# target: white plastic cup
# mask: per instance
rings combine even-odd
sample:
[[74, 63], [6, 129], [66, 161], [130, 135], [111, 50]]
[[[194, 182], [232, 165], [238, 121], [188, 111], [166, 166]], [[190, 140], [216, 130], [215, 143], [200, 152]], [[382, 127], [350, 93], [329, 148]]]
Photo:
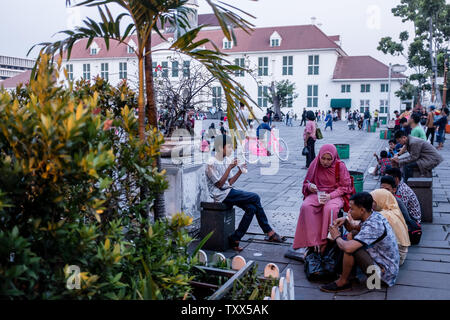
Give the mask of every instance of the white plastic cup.
[[319, 202], [320, 204], [324, 204], [326, 201], [325, 202], [324, 198], [326, 194], [326, 192], [322, 191], [318, 191], [317, 193]]

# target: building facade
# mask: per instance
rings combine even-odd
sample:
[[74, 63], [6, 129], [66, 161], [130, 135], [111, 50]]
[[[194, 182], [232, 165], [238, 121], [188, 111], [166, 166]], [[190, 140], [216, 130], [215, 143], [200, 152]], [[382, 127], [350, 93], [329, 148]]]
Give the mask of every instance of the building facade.
[[[209, 27], [198, 34], [198, 39], [209, 39], [226, 54], [227, 62], [247, 68], [250, 72], [236, 72], [233, 78], [243, 85], [259, 108], [253, 108], [258, 117], [262, 117], [270, 105], [266, 95], [272, 82], [287, 80], [295, 83], [298, 98], [289, 100], [281, 112], [292, 110], [299, 116], [304, 109], [318, 111], [337, 110], [343, 116], [342, 110], [374, 111], [378, 109], [384, 121], [387, 115], [389, 88], [389, 67], [369, 56], [348, 56], [341, 46], [340, 36], [328, 36], [314, 25], [256, 28], [251, 35], [236, 29], [236, 42], [228, 41], [216, 23], [212, 15], [198, 15], [198, 25], [208, 21]], [[138, 77], [137, 59], [134, 54], [133, 49], [138, 41], [132, 35], [127, 44], [119, 44], [112, 41], [108, 51], [102, 39], [97, 39], [86, 49], [87, 40], [81, 40], [74, 45], [70, 61], [64, 61], [70, 80], [85, 79], [92, 79], [98, 76], [105, 78], [112, 84], [116, 85], [126, 79], [131, 86], [137, 88]], [[182, 77], [189, 76], [189, 70], [195, 63], [186, 57], [173, 55], [168, 49], [173, 41], [173, 34], [168, 33], [166, 43], [157, 34], [153, 35], [152, 43], [157, 51], [153, 55], [154, 77], [167, 77], [176, 82]], [[203, 109], [226, 109], [223, 89], [216, 82], [198, 98], [205, 102]], [[391, 73], [391, 112], [400, 109], [401, 101], [395, 94], [407, 78], [403, 74]], [[213, 49], [212, 45], [208, 43], [204, 48]]]
[[33, 68], [35, 61], [30, 59], [26, 59], [6, 56], [0, 56], [0, 81], [8, 79], [19, 75], [24, 72]]

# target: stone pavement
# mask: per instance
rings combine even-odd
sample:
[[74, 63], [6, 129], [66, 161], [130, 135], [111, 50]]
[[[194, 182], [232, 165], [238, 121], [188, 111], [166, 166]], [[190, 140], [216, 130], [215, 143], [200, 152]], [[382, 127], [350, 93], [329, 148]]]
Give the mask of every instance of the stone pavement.
[[[273, 262], [277, 264], [282, 275], [288, 267], [294, 271], [296, 299], [310, 299], [343, 300], [350, 299], [361, 300], [380, 299], [384, 300], [407, 299], [424, 299], [428, 300], [450, 299], [450, 170], [450, 144], [447, 144], [441, 152], [445, 160], [434, 172], [433, 184], [434, 220], [432, 224], [423, 224], [423, 235], [419, 245], [410, 247], [406, 262], [402, 265], [395, 287], [378, 290], [369, 290], [363, 285], [355, 287], [352, 291], [337, 294], [325, 293], [319, 290], [320, 283], [309, 282], [305, 276], [303, 263], [283, 257], [287, 249], [292, 244], [302, 199], [301, 188], [306, 172], [305, 165], [305, 157], [301, 156], [303, 127], [287, 127], [281, 123], [277, 123], [281, 137], [286, 141], [290, 150], [289, 160], [280, 164], [279, 172], [275, 175], [261, 175], [260, 168], [265, 165], [249, 165], [249, 173], [241, 177], [236, 184], [236, 188], [258, 193], [261, 197], [264, 208], [271, 224], [278, 233], [288, 237], [287, 244], [273, 244], [263, 241], [263, 234], [255, 219], [240, 245], [246, 249], [240, 254], [247, 259], [257, 261], [261, 273], [267, 263]], [[350, 159], [345, 161], [348, 169], [365, 173], [364, 191], [373, 191], [378, 185], [378, 181], [366, 173], [367, 169], [376, 163], [372, 153], [380, 151], [387, 146], [387, 140], [379, 139], [379, 129], [374, 133], [348, 130], [344, 122], [335, 123], [333, 132], [323, 130], [323, 121], [320, 125], [325, 138], [316, 143], [316, 154], [324, 143], [350, 143]], [[236, 207], [236, 225], [240, 220], [243, 211]], [[231, 250], [224, 253], [229, 258], [237, 254]]]

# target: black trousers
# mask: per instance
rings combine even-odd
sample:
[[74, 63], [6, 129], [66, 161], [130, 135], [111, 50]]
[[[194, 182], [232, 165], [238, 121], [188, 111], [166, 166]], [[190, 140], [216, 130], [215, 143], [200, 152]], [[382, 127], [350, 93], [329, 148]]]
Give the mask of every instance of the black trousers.
[[427, 141], [430, 135], [431, 135], [431, 139], [430, 141], [433, 146], [435, 135], [435, 129], [434, 127], [432, 128], [427, 128], [426, 137]]
[[301, 126], [303, 126], [303, 122], [306, 127], [306, 118], [302, 118], [300, 125]]
[[307, 156], [306, 157], [306, 166], [308, 169], [311, 163], [315, 158], [316, 157], [315, 152], [315, 141], [312, 137], [308, 137], [310, 138], [307, 141], [307, 147], [309, 152]]

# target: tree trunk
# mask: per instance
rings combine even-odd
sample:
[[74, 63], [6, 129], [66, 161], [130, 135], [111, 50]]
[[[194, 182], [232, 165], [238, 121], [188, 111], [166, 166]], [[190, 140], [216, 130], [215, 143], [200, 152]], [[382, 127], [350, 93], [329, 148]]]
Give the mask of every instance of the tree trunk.
[[138, 59], [139, 73], [139, 85], [138, 106], [138, 110], [139, 132], [139, 136], [141, 140], [144, 140], [145, 136], [145, 109], [144, 111], [145, 106], [144, 99], [144, 61], [143, 57], [139, 57]]
[[271, 90], [273, 104], [275, 115], [278, 114], [281, 120], [281, 113], [280, 102], [278, 98], [277, 92], [275, 87], [275, 83], [273, 82], [271, 83], [270, 92]]
[[[147, 118], [149, 124], [151, 128], [158, 128], [157, 113], [157, 109], [155, 100], [154, 89], [153, 68], [152, 64], [151, 47], [151, 38], [150, 36], [146, 46], [146, 53], [148, 53], [145, 57], [145, 68], [146, 88], [147, 104], [146, 108]], [[154, 206], [153, 207], [155, 220], [161, 220], [165, 215], [165, 208], [164, 193], [157, 193], [155, 196]], [[154, 165], [158, 168], [158, 172], [162, 172], [161, 163], [161, 158], [159, 154]]]

